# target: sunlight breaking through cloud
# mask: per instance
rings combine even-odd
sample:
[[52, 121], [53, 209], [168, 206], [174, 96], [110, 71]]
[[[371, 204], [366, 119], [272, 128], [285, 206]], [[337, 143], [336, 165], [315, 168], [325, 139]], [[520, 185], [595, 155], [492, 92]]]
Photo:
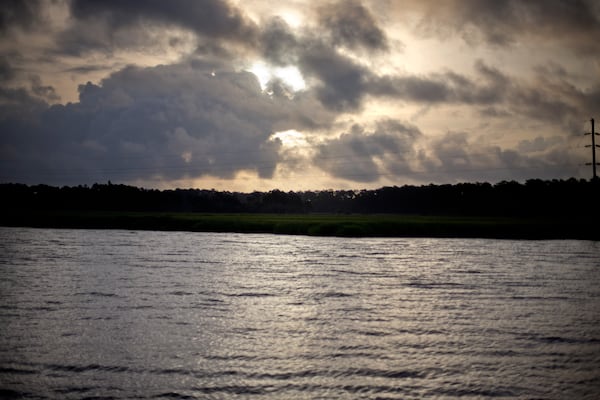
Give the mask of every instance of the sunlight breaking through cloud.
[[265, 63], [260, 61], [255, 63], [247, 70], [256, 76], [261, 86], [261, 90], [266, 90], [270, 81], [277, 79], [295, 92], [300, 91], [306, 88], [306, 83], [300, 71], [297, 66], [275, 67], [269, 66]]

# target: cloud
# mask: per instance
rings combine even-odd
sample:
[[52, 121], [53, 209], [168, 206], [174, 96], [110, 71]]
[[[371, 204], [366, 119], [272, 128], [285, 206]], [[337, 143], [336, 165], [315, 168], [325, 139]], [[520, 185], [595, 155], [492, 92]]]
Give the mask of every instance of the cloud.
[[316, 78], [318, 82], [315, 89], [319, 100], [328, 108], [339, 112], [356, 111], [361, 107], [363, 98], [367, 91], [367, 83], [371, 74], [367, 67], [360, 65], [348, 57], [343, 55], [322, 43], [317, 43], [303, 50], [299, 63], [300, 69], [305, 76]]
[[590, 82], [590, 86], [582, 88], [571, 83], [573, 79], [564, 72], [560, 73], [560, 66], [555, 65], [551, 68], [538, 68], [537, 78], [529, 82], [522, 82], [512, 79], [513, 83], [505, 96], [505, 106], [513, 113], [532, 119], [562, 125], [565, 131], [575, 134], [581, 134], [579, 123], [583, 118], [588, 118], [600, 109], [600, 85], [596, 82]]
[[77, 55], [94, 50], [112, 52], [117, 49], [140, 48], [147, 50], [151, 48], [165, 48], [177, 46], [179, 42], [187, 40], [177, 29], [191, 31], [196, 35], [198, 42], [203, 51], [221, 49], [228, 43], [243, 47], [254, 48], [258, 33], [256, 25], [237, 8], [225, 1], [217, 0], [196, 1], [184, 0], [163, 1], [153, 0], [139, 2], [133, 1], [71, 0], [70, 11], [72, 26], [61, 33], [61, 51], [67, 54]]
[[188, 177], [192, 178], [208, 175], [229, 179], [242, 170], [255, 171], [262, 179], [271, 177], [279, 161], [280, 142], [271, 140], [271, 135], [279, 129], [326, 123], [331, 116], [319, 110], [319, 102], [306, 96], [291, 99], [284, 97], [276, 99], [262, 92], [256, 77], [252, 73], [223, 70], [200, 69], [188, 63], [148, 68], [129, 67], [113, 74], [98, 85], [91, 83], [80, 85], [80, 102], [48, 106], [20, 90], [21, 102], [15, 103], [15, 92], [5, 94], [13, 103], [0, 103], [1, 158], [2, 180], [31, 182], [36, 179], [60, 184], [116, 180], [162, 179], [166, 181]]
[[8, 82], [16, 77], [16, 72], [11, 64], [5, 59], [0, 59], [0, 83]]
[[449, 0], [442, 3], [434, 0], [420, 0], [403, 4], [403, 8], [397, 11], [404, 14], [406, 8], [419, 10], [423, 17], [418, 21], [417, 30], [425, 36], [452, 37], [458, 34], [467, 42], [472, 44], [485, 43], [496, 46], [508, 46], [524, 40], [533, 39], [541, 42], [566, 44], [580, 54], [597, 55], [600, 45], [596, 38], [600, 36], [600, 8], [595, 0], [531, 0], [527, 1], [511, 0]]
[[[215, 0], [200, 3], [186, 0], [136, 2], [85, 0], [75, 0], [69, 3], [73, 25], [61, 34], [60, 47], [70, 55], [99, 48], [111, 52], [121, 47], [153, 48], [158, 53], [181, 40], [181, 32], [169, 28], [187, 29], [197, 36], [195, 56], [217, 69], [232, 65], [239, 66], [260, 55], [276, 66], [296, 65], [309, 85], [309, 91], [331, 112], [361, 112], [368, 96], [387, 98], [425, 105], [482, 105], [489, 115], [514, 112], [534, 118], [549, 116], [558, 121], [570, 118], [587, 94], [565, 97], [556, 86], [548, 88], [516, 81], [488, 63], [478, 61], [475, 65], [475, 75], [445, 71], [424, 75], [395, 73], [383, 75], [371, 65], [350, 54], [346, 50], [372, 51], [389, 49], [388, 38], [369, 9], [358, 1], [330, 3], [317, 7], [317, 27], [309, 30], [310, 23], [300, 29], [293, 29], [280, 17], [269, 18], [259, 25], [248, 18], [242, 10], [227, 2]], [[432, 24], [442, 18], [450, 28], [473, 24], [482, 29], [496, 29], [511, 35], [510, 31], [500, 30], [505, 22], [496, 21], [498, 14], [524, 18], [539, 7], [535, 1], [521, 6], [510, 0], [497, 1], [475, 1], [470, 8], [461, 3], [450, 2], [454, 7], [426, 2], [420, 6], [407, 2], [406, 9], [421, 7], [431, 13]], [[548, 19], [554, 18], [561, 6], [549, 0], [549, 9], [539, 11]], [[576, 15], [588, 5], [584, 1], [566, 7], [568, 15]], [[484, 26], [482, 21], [493, 20], [495, 28]], [[70, 70], [86, 73], [85, 67], [75, 66]], [[584, 23], [587, 29], [593, 29], [595, 23], [591, 20]]]
[[149, 21], [159, 24], [176, 25], [190, 29], [202, 36], [214, 39], [225, 39], [243, 41], [251, 40], [255, 34], [257, 27], [236, 8], [224, 1], [216, 0], [205, 0], [201, 2], [186, 0], [174, 0], [166, 2], [158, 0], [147, 0], [143, 2], [111, 0], [72, 0], [71, 5], [71, 11], [73, 18], [87, 20], [101, 18], [112, 29], [119, 29]]
[[[554, 117], [559, 122], [567, 121], [574, 111], [572, 105], [599, 98], [597, 92], [584, 93], [564, 82], [565, 76], [554, 78], [542, 69], [540, 74], [547, 84], [539, 87], [517, 80], [482, 62], [475, 63], [476, 76], [470, 77], [449, 71], [423, 76], [379, 76], [333, 49], [322, 44], [298, 51], [303, 72], [319, 83], [312, 89], [292, 94], [282, 81], [269, 82], [267, 92], [263, 92], [254, 74], [228, 69], [214, 70], [215, 65], [195, 58], [178, 64], [148, 68], [129, 67], [113, 74], [99, 84], [80, 85], [79, 103], [49, 106], [43, 102], [52, 100], [53, 89], [32, 76], [31, 91], [15, 90], [0, 97], [0, 129], [3, 133], [1, 148], [3, 180], [31, 182], [35, 179], [63, 184], [112, 180], [139, 181], [158, 179], [166, 181], [210, 175], [230, 180], [240, 171], [249, 170], [269, 179], [279, 164], [290, 161], [282, 157], [281, 142], [271, 139], [274, 132], [290, 129], [322, 129], [330, 126], [338, 113], [359, 109], [367, 96], [389, 97], [409, 102], [444, 105], [477, 105], [489, 110], [508, 110], [514, 115], [540, 119]], [[428, 139], [417, 127], [395, 119], [386, 119], [371, 125], [357, 124], [337, 138], [326, 140], [319, 145], [312, 160], [314, 165], [335, 177], [356, 182], [374, 183], [384, 176], [409, 179], [415, 176], [436, 181], [473, 180], [486, 176], [493, 180], [521, 177], [524, 171], [532, 171], [532, 175], [565, 176], [564, 161], [574, 158], [543, 138], [519, 144], [518, 151], [473, 143], [473, 134], [450, 132], [438, 140]], [[544, 144], [548, 145], [536, 151], [526, 151]]]
[[561, 137], [555, 136], [546, 138], [539, 136], [532, 140], [524, 140], [520, 141], [517, 148], [519, 153], [526, 154], [538, 152], [544, 152], [553, 147], [563, 145], [564, 141]]
[[362, 125], [354, 124], [348, 132], [342, 134], [337, 138], [328, 140], [319, 146], [313, 160], [315, 165], [336, 177], [358, 182], [373, 182], [378, 180], [382, 174], [405, 175], [410, 172], [409, 161], [415, 154], [414, 144], [422, 135], [418, 128], [398, 120], [389, 119], [378, 121], [372, 131], [367, 131]]
[[0, 6], [0, 33], [6, 33], [11, 30], [18, 29], [30, 29], [35, 28], [35, 26], [44, 21], [43, 14], [41, 13], [43, 1], [39, 0], [3, 0]]
[[[17, 119], [25, 119], [30, 118], [30, 115], [39, 112], [47, 107], [47, 103], [41, 99], [33, 97], [26, 88], [8, 88], [0, 86], [0, 118], [11, 119], [13, 116]], [[2, 132], [5, 134], [8, 132]]]
[[488, 66], [479, 60], [474, 66], [479, 76], [471, 77], [451, 71], [426, 75], [392, 75], [376, 77], [372, 77], [369, 86], [369, 93], [376, 96], [384, 96], [417, 103], [440, 104], [465, 104], [488, 105], [502, 102], [507, 92], [511, 89], [512, 81], [498, 70]]
[[319, 23], [322, 28], [330, 33], [332, 44], [336, 46], [345, 46], [353, 50], [361, 49], [369, 51], [388, 50], [389, 47], [387, 37], [384, 31], [380, 28], [371, 12], [357, 0], [352, 0], [328, 4], [317, 9]]
[[55, 88], [50, 85], [43, 85], [40, 77], [36, 75], [32, 75], [30, 78], [31, 86], [31, 92], [38, 97], [50, 102], [56, 102], [60, 101], [60, 96], [56, 92]]
[[474, 135], [468, 132], [450, 131], [444, 135], [428, 141], [425, 147], [418, 152], [419, 166], [418, 171], [422, 178], [437, 182], [484, 181], [497, 182], [501, 180], [521, 180], [534, 177], [546, 179], [559, 178], [566, 178], [577, 175], [581, 159], [568, 151], [564, 139], [558, 137], [546, 138], [540, 135], [532, 140], [524, 140], [519, 143], [516, 149], [504, 148], [494, 145], [487, 145], [478, 140], [473, 139]]
[[531, 178], [553, 179], [577, 176], [582, 162], [580, 153], [571, 149], [563, 136], [537, 136], [529, 140], [522, 140], [514, 147], [503, 148], [497, 145], [486, 144], [483, 138], [466, 131], [449, 131], [441, 136], [431, 136], [421, 132], [419, 128], [401, 121], [391, 119], [378, 121], [372, 130], [356, 124], [337, 138], [325, 141], [318, 147], [313, 159], [313, 164], [335, 177], [355, 182], [366, 183], [379, 182], [383, 179], [399, 182], [413, 181], [442, 183], [446, 182], [520, 180]]
[[296, 63], [300, 44], [302, 39], [297, 37], [295, 33], [290, 28], [288, 24], [280, 17], [274, 17], [267, 21], [261, 32], [260, 43], [262, 54], [268, 61], [278, 66], [284, 66]]
[[449, 71], [424, 75], [400, 75], [376, 76], [365, 73], [367, 81], [362, 87], [361, 99], [368, 95], [430, 106], [472, 106], [479, 107], [481, 116], [499, 118], [510, 116], [555, 123], [570, 131], [574, 121], [579, 121], [583, 116], [592, 115], [600, 108], [600, 85], [596, 84], [584, 89], [578, 87], [573, 84], [566, 73], [554, 73], [559, 66], [555, 65], [552, 69], [538, 68], [537, 77], [529, 79], [507, 75], [500, 70], [479, 60], [474, 64], [476, 75], [467, 75]]
[[[229, 179], [241, 171], [251, 171], [266, 178], [281, 170], [294, 170], [290, 156], [295, 150], [273, 133], [294, 129], [317, 148], [297, 151], [296, 161], [314, 155], [315, 165], [335, 177], [374, 184], [383, 176], [420, 176], [424, 179], [468, 179], [498, 171], [497, 178], [510, 171], [549, 171], [571, 157], [551, 135], [582, 134], [582, 126], [600, 107], [600, 84], [593, 74], [593, 59], [600, 51], [599, 5], [593, 1], [530, 0], [470, 0], [381, 2], [368, 0], [330, 1], [307, 6], [299, 2], [288, 3], [173, 0], [169, 1], [63, 0], [50, 2], [5, 0], [0, 7], [0, 31], [3, 35], [0, 66], [0, 172], [10, 178], [41, 176], [40, 181], [68, 179], [75, 183], [111, 180], [176, 179], [209, 175]], [[288, 68], [301, 75], [305, 86], [294, 86], [278, 75], [260, 86], [250, 71], [259, 64], [272, 71]], [[447, 44], [452, 61], [440, 60], [440, 49]], [[350, 117], [357, 124], [334, 138]], [[410, 50], [400, 54], [394, 44], [401, 41]], [[409, 114], [418, 127], [402, 122]], [[530, 50], [532, 59], [517, 59]], [[76, 100], [76, 84], [95, 81], [81, 86]], [[495, 140], [507, 148], [488, 145]], [[433, 112], [415, 114], [417, 108]], [[423, 59], [432, 63], [420, 69]], [[488, 142], [478, 143], [478, 137], [486, 137]], [[465, 52], [454, 57], [455, 48]], [[578, 57], [564, 57], [574, 51]]]
[[302, 29], [294, 32], [282, 18], [271, 18], [262, 28], [260, 40], [263, 55], [272, 63], [279, 66], [297, 65], [303, 76], [309, 80], [317, 97], [327, 109], [337, 112], [355, 112], [361, 109], [365, 95], [369, 93], [368, 86], [374, 75], [373, 71], [366, 65], [344, 52], [345, 49], [372, 52], [388, 50], [388, 40], [384, 31], [378, 26], [372, 13], [358, 1], [331, 3], [316, 8], [318, 26], [314, 29]]

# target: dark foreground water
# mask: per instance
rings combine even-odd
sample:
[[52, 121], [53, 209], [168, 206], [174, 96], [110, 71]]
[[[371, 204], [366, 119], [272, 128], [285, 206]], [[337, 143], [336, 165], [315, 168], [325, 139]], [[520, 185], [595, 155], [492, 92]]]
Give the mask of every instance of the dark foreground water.
[[110, 398], [185, 399], [192, 398], [323, 399], [392, 399], [455, 398], [592, 399], [600, 395], [600, 243], [581, 241], [532, 241], [416, 239], [352, 239], [259, 235], [71, 230], [0, 229], [0, 398]]

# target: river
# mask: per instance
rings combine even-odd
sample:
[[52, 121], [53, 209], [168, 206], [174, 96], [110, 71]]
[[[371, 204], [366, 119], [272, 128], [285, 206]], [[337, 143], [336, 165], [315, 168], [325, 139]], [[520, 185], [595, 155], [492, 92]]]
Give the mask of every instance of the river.
[[461, 239], [385, 238], [377, 239], [139, 231], [0, 228], [0, 398], [53, 399], [205, 399], [360, 399], [493, 398], [538, 399], [597, 398], [600, 389], [600, 243], [588, 241], [524, 241]]

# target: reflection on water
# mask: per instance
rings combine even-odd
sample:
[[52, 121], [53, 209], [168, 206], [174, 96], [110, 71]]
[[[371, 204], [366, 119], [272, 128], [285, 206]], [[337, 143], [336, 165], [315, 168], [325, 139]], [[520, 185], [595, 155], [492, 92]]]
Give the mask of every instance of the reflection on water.
[[348, 239], [263, 235], [71, 230], [0, 229], [0, 398], [79, 398], [99, 396], [110, 398], [406, 398], [595, 398], [600, 391], [600, 243], [580, 241], [521, 241], [426, 239]]

